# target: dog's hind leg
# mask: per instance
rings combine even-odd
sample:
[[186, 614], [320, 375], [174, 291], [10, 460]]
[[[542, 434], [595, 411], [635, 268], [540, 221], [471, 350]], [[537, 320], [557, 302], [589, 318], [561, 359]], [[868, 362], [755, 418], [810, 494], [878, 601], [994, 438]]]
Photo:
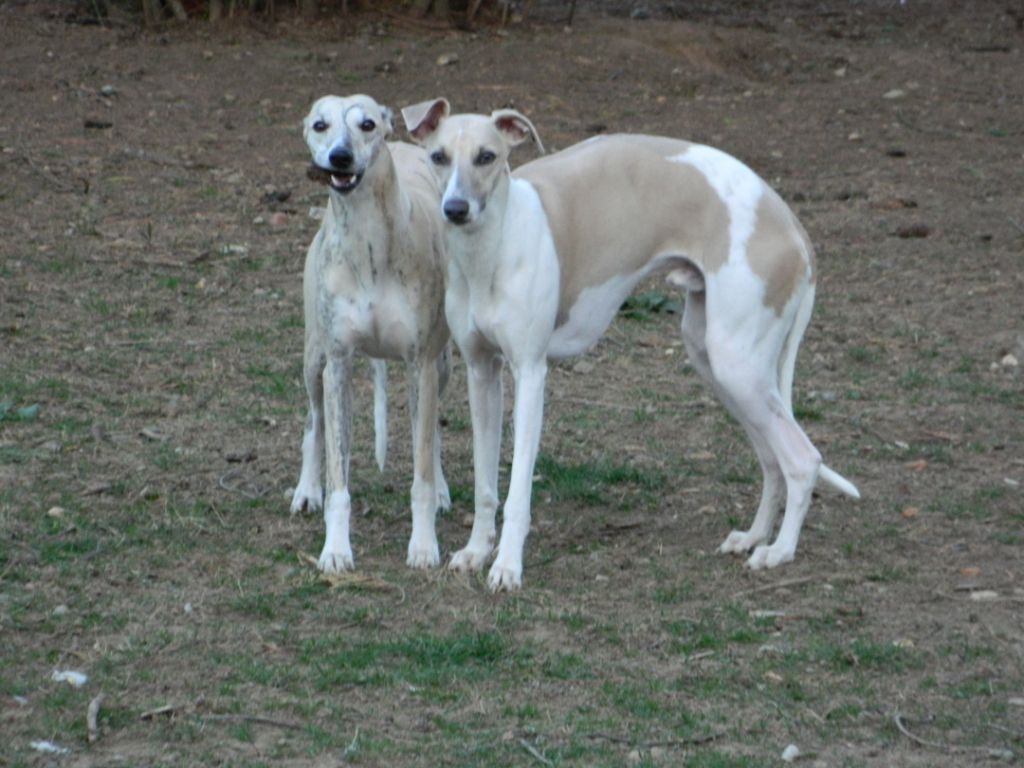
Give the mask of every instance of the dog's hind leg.
[[386, 462], [388, 435], [387, 412], [387, 389], [388, 377], [386, 361], [379, 359], [373, 359], [372, 364], [374, 372], [374, 415], [375, 437], [375, 457], [379, 470], [383, 472]]
[[438, 566], [440, 559], [435, 527], [437, 507], [436, 475], [435, 458], [437, 449], [439, 374], [437, 366], [431, 361], [421, 360], [418, 365], [411, 363], [409, 373], [409, 394], [412, 423], [414, 476], [411, 489], [412, 531], [408, 547], [407, 565], [416, 568], [425, 568]]
[[[749, 336], [719, 326], [708, 338], [709, 360], [713, 379], [723, 401], [748, 432], [765, 471], [765, 484], [760, 505], [752, 528], [746, 532], [733, 532], [722, 545], [722, 551], [746, 551], [752, 546], [757, 546], [747, 563], [752, 569], [771, 567], [793, 560], [802, 525], [808, 509], [821, 462], [821, 456], [795, 420], [779, 387], [778, 362], [784, 340], [778, 337], [783, 325], [777, 325], [775, 334], [769, 327]], [[786, 497], [784, 518], [779, 534], [772, 546], [761, 544], [771, 533], [781, 489], [779, 474], [784, 482]]]
[[304, 356], [304, 380], [308, 398], [308, 410], [302, 445], [302, 465], [299, 481], [294, 491], [290, 507], [291, 514], [303, 511], [319, 510], [322, 506], [323, 496], [321, 481], [321, 460], [324, 450], [323, 378], [324, 358], [322, 351], [307, 340], [307, 344]]
[[318, 567], [325, 572], [339, 572], [355, 567], [350, 541], [351, 500], [349, 490], [349, 463], [351, 452], [351, 385], [352, 363], [350, 351], [329, 355], [323, 374], [326, 471], [325, 540]]
[[[716, 381], [709, 358], [706, 340], [706, 297], [703, 290], [691, 290], [687, 292], [682, 323], [682, 333], [690, 362], [736, 419], [743, 425], [756, 451], [763, 473], [762, 495], [753, 524], [748, 531], [732, 531], [720, 548], [721, 552], [748, 552], [755, 546], [767, 540], [771, 533], [778, 513], [781, 507], [784, 488], [784, 477], [772, 451], [767, 444], [743, 419], [743, 409], [739, 408], [730, 394]], [[678, 278], [672, 282], [678, 285]]]

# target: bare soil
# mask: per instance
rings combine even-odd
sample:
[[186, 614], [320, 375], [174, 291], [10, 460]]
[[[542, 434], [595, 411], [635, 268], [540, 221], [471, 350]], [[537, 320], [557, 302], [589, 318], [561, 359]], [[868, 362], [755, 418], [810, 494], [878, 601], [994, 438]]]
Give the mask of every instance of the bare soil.
[[[968, 766], [1024, 753], [1024, 300], [1024, 6], [1010, 2], [894, 2], [666, 3], [580, 2], [572, 29], [563, 27], [567, 4], [539, 1], [507, 28], [487, 16], [476, 31], [439, 30], [396, 13], [361, 12], [309, 24], [284, 16], [144, 28], [120, 13], [106, 26], [84, 24], [71, 3], [0, 2], [0, 765], [524, 765], [771, 765], [795, 742], [809, 765]], [[654, 310], [619, 318], [593, 353], [552, 368], [523, 594], [491, 596], [479, 579], [404, 569], [410, 463], [403, 375], [393, 375], [391, 463], [381, 476], [372, 462], [369, 373], [364, 366], [358, 386], [354, 543], [360, 580], [327, 587], [305, 557], [320, 551], [322, 520], [287, 515], [288, 492], [297, 479], [303, 414], [301, 268], [324, 191], [307, 180], [299, 122], [316, 96], [363, 91], [394, 108], [442, 95], [461, 112], [514, 106], [531, 116], [550, 150], [607, 130], [664, 134], [712, 144], [746, 161], [791, 203], [818, 248], [818, 304], [799, 359], [795, 393], [800, 418], [829, 463], [860, 486], [860, 503], [823, 493], [813, 503], [794, 564], [760, 574], [715, 551], [731, 528], [748, 526], [759, 497], [759, 471], [745, 439], [686, 363], [674, 314]], [[446, 554], [465, 543], [473, 489], [464, 374], [460, 361], [445, 401], [445, 463], [456, 506], [438, 525]], [[494, 637], [499, 653], [449, 657], [443, 682], [420, 677], [433, 661], [395, 637]], [[323, 683], [374, 642], [376, 674]], [[87, 669], [91, 687], [76, 692], [49, 681], [53, 668]], [[88, 743], [84, 706], [102, 690], [101, 739]], [[63, 758], [39, 754], [29, 745], [46, 738], [73, 750]], [[249, 714], [300, 724], [297, 729], [245, 719]], [[334, 658], [315, 649], [346, 642]]]

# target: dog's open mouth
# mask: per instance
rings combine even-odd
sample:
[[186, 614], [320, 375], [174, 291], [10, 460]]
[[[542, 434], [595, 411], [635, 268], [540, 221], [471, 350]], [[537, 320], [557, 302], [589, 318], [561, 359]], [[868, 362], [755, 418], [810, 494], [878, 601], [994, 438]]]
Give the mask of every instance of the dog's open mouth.
[[316, 182], [326, 184], [343, 195], [353, 190], [361, 181], [363, 173], [343, 173], [323, 168], [315, 164], [311, 164], [307, 170], [307, 177]]

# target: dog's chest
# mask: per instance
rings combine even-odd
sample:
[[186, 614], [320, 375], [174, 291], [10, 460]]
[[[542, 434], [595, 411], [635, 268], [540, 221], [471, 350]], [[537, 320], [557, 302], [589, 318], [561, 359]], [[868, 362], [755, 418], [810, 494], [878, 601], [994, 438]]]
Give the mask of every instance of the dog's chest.
[[342, 266], [325, 270], [320, 302], [323, 325], [332, 340], [343, 348], [356, 350], [373, 357], [398, 358], [411, 358], [417, 345], [416, 320], [408, 298], [398, 283], [384, 275], [369, 283], [354, 278], [353, 274]]

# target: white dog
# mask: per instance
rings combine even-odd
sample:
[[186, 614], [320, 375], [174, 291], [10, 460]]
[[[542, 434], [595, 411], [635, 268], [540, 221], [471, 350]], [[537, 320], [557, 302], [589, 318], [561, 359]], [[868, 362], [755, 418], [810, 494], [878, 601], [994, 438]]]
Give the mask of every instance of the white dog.
[[444, 278], [444, 243], [439, 188], [422, 149], [408, 144], [385, 142], [393, 127], [392, 112], [365, 95], [346, 97], [326, 96], [316, 101], [304, 122], [304, 137], [314, 160], [308, 176], [329, 185], [329, 202], [320, 229], [308, 249], [304, 273], [305, 336], [304, 379], [310, 402], [302, 449], [302, 471], [291, 504], [292, 512], [320, 508], [323, 501], [320, 462], [326, 446], [326, 536], [318, 567], [327, 572], [347, 570], [355, 565], [350, 542], [351, 377], [354, 354], [361, 353], [374, 358], [376, 449], [377, 463], [383, 468], [386, 445], [386, 371], [383, 359], [403, 360], [408, 364], [413, 443], [412, 528], [407, 564], [420, 569], [440, 563], [435, 527], [436, 509], [450, 505], [448, 489], [441, 471], [437, 405], [449, 373], [448, 329], [443, 312]]
[[[667, 272], [669, 282], [687, 292], [682, 331], [691, 362], [749, 434], [764, 473], [763, 494], [751, 529], [732, 532], [720, 547], [723, 552], [751, 552], [750, 568], [772, 567], [792, 559], [817, 479], [857, 498], [857, 488], [827, 467], [792, 415], [791, 392], [796, 353], [812, 311], [815, 279], [813, 252], [806, 233], [783, 201], [751, 169], [719, 150], [674, 139], [637, 135], [600, 136], [508, 172], [509, 151], [529, 137], [540, 143], [532, 123], [516, 111], [449, 116], [449, 103], [441, 99], [413, 106], [403, 112], [413, 138], [425, 147], [444, 188], [442, 208], [450, 223], [447, 234], [449, 261], [446, 313], [451, 331], [467, 362], [474, 441], [475, 519], [468, 545], [451, 558], [453, 569], [480, 569], [494, 547], [502, 400], [500, 372], [503, 358], [510, 362], [515, 379], [514, 454], [501, 536], [488, 582], [493, 590], [521, 586], [523, 549], [530, 522], [531, 484], [541, 431], [547, 359], [580, 354], [597, 342], [634, 286], [654, 272]], [[777, 539], [766, 545], [783, 501], [786, 511]]]

